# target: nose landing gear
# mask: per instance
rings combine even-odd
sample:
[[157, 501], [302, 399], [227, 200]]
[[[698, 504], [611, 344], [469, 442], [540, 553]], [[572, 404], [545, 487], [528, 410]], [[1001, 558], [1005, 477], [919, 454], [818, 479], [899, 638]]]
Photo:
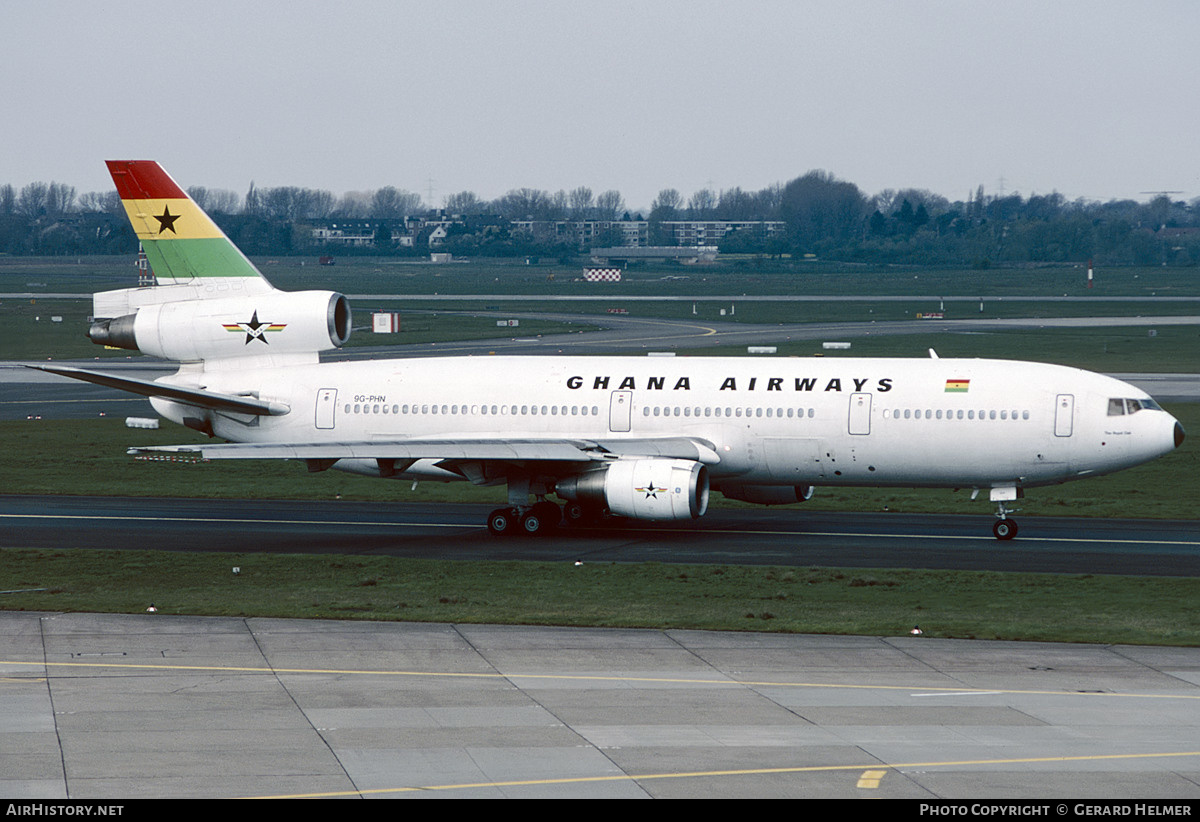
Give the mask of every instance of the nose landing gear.
[[1013, 539], [1018, 533], [1018, 524], [1007, 515], [1018, 509], [1009, 509], [1004, 503], [1018, 499], [1024, 496], [1023, 489], [1015, 486], [997, 487], [991, 488], [989, 494], [990, 501], [997, 503], [997, 520], [993, 525], [993, 533], [996, 539], [1004, 541]]
[[1008, 509], [1000, 502], [997, 516], [999, 517], [993, 525], [993, 533], [997, 540], [1011, 540], [1017, 535], [1018, 531], [1017, 523], [1013, 519], [1007, 519]]

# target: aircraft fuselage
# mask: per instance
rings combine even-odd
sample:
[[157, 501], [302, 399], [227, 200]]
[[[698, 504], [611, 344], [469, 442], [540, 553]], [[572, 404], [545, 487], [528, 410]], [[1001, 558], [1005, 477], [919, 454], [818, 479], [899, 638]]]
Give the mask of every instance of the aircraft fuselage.
[[[1112, 378], [1064, 366], [999, 360], [818, 358], [488, 357], [386, 360], [289, 366], [202, 375], [207, 389], [230, 394], [253, 392], [259, 399], [285, 403], [292, 411], [284, 416], [253, 418], [217, 413], [212, 420], [215, 435], [236, 442], [354, 442], [441, 438], [452, 441], [488, 436], [605, 441], [683, 436], [708, 443], [719, 460], [707, 466], [714, 481], [733, 479], [746, 484], [978, 487], [997, 485], [1038, 486], [1114, 471], [1152, 459], [1175, 448], [1175, 420], [1156, 406], [1142, 390]], [[397, 476], [458, 478], [422, 460]], [[156, 398], [160, 413], [181, 423], [185, 407]], [[336, 467], [373, 474], [375, 466], [346, 459]], [[1113, 401], [1136, 404], [1113, 414]]]

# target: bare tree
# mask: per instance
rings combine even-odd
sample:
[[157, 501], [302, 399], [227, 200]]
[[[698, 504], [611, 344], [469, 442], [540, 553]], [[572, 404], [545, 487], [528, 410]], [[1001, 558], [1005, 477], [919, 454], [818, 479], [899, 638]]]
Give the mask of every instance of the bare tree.
[[625, 210], [625, 203], [619, 191], [613, 190], [607, 190], [596, 197], [596, 215], [599, 220], [617, 220]]
[[548, 218], [554, 220], [565, 220], [569, 213], [569, 200], [568, 195], [563, 189], [550, 196]]
[[675, 219], [682, 204], [682, 196], [676, 189], [671, 188], [661, 190], [651, 205], [649, 220], [654, 221], [671, 220]]
[[447, 196], [445, 200], [445, 208], [448, 213], [457, 215], [478, 214], [485, 210], [484, 204], [474, 192], [464, 191]]
[[334, 212], [336, 216], [346, 219], [360, 219], [365, 218], [370, 214], [371, 200], [374, 192], [350, 191], [345, 193], [339, 201]]
[[33, 219], [47, 214], [48, 184], [39, 181], [23, 186], [17, 200], [17, 212], [23, 216]]
[[211, 213], [222, 214], [235, 214], [240, 210], [241, 204], [240, 198], [235, 192], [224, 189], [209, 189], [208, 194], [208, 209]]
[[717, 202], [716, 196], [711, 189], [705, 188], [696, 192], [689, 198], [688, 209], [690, 216], [694, 219], [709, 219], [714, 216], [714, 212]]
[[371, 199], [370, 210], [370, 216], [378, 218], [399, 219], [421, 210], [422, 203], [420, 195], [390, 186], [387, 186], [376, 191]]
[[720, 218], [728, 220], [749, 220], [755, 216], [753, 198], [739, 187], [721, 191], [716, 211]]
[[89, 192], [79, 197], [78, 204], [79, 208], [84, 212], [105, 213], [119, 215], [123, 213], [123, 209], [119, 194], [114, 190], [100, 192]]
[[51, 182], [47, 190], [47, 210], [49, 214], [58, 215], [69, 213], [75, 207], [76, 191], [75, 186]]
[[187, 193], [200, 208], [209, 213], [226, 214], [232, 214], [238, 212], [240, 205], [240, 199], [236, 193], [225, 189], [210, 189], [200, 186], [194, 186], [187, 189]]
[[594, 200], [592, 189], [585, 187], [578, 187], [569, 192], [568, 199], [569, 212], [572, 219], [577, 220], [585, 220], [593, 216]]
[[510, 190], [495, 202], [499, 213], [511, 220], [541, 220], [548, 219], [551, 207], [551, 197], [546, 191], [527, 188]]

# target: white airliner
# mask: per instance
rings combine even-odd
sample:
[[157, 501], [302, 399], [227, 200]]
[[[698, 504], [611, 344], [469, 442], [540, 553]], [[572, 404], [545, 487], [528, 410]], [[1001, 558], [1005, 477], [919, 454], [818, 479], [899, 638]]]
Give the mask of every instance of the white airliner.
[[331, 468], [378, 477], [507, 485], [508, 505], [491, 512], [487, 524], [492, 533], [536, 533], [563, 520], [565, 511], [548, 496], [564, 499], [566, 521], [591, 520], [607, 513], [642, 520], [687, 520], [705, 514], [711, 488], [730, 498], [771, 505], [808, 500], [816, 485], [972, 488], [998, 505], [994, 536], [1010, 540], [1018, 530], [1006, 504], [1023, 496], [1024, 489], [1110, 473], [1164, 455], [1183, 442], [1183, 427], [1142, 390], [1116, 379], [1068, 367], [1028, 362], [970, 359], [813, 358], [456, 357], [321, 363], [318, 356], [347, 342], [352, 318], [344, 295], [322, 291], [288, 293], [275, 290], [209, 218], [154, 161], [114, 161], [107, 164], [156, 277], [157, 286], [96, 293], [92, 340], [180, 362], [178, 373], [149, 382], [64, 367], [38, 366], [44, 370], [149, 396], [159, 415], [227, 442], [130, 450], [194, 453], [208, 459], [299, 459], [314, 472]]

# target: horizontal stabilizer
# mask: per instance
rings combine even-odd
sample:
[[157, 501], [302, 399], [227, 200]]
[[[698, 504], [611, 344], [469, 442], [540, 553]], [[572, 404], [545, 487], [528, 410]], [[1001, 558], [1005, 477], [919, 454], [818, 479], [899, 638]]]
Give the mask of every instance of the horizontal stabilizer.
[[156, 382], [123, 377], [64, 366], [27, 365], [28, 367], [54, 374], [117, 389], [142, 396], [164, 398], [185, 404], [221, 412], [245, 414], [257, 416], [280, 416], [288, 413], [291, 409], [282, 403], [260, 401], [255, 398], [220, 394], [203, 390], [177, 386]]

